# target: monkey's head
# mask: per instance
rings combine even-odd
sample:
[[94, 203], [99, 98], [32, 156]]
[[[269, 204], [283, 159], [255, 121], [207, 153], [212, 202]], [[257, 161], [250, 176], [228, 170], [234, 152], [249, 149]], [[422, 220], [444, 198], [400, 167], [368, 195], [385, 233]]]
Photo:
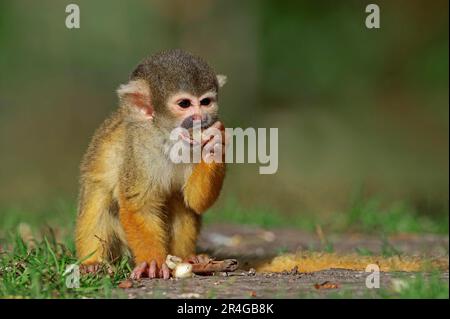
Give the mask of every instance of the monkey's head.
[[226, 77], [222, 75], [216, 75], [210, 66], [203, 60], [182, 50], [176, 49], [158, 53], [143, 60], [132, 72], [128, 83], [121, 86], [118, 91], [122, 107], [128, 108], [135, 119], [152, 121], [155, 126], [169, 131], [179, 126], [190, 130], [195, 120], [201, 120], [202, 129], [208, 127], [218, 119], [218, 89], [226, 82]]

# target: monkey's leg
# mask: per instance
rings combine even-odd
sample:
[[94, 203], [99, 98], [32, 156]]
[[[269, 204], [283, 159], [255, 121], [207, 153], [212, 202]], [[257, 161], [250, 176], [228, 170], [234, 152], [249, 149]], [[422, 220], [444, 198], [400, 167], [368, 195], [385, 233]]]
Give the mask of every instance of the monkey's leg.
[[125, 233], [125, 236], [129, 247], [133, 253], [136, 266], [131, 275], [132, 279], [138, 279], [144, 276], [152, 278], [161, 277], [165, 279], [169, 279], [170, 273], [165, 261], [168, 251], [168, 224], [164, 221], [166, 217], [157, 201], [153, 202], [149, 200], [145, 201], [143, 205], [138, 205], [136, 201], [126, 200], [122, 199], [120, 203], [120, 220]]
[[177, 256], [183, 259], [186, 259], [195, 255], [197, 239], [200, 230], [201, 222], [201, 217], [190, 208], [186, 206], [181, 196], [174, 196], [168, 203], [168, 208], [171, 224], [171, 235], [169, 251], [171, 255]]
[[76, 228], [76, 243], [77, 257], [82, 260], [82, 265], [86, 267], [86, 272], [94, 272], [99, 269], [99, 264], [107, 260], [110, 254], [110, 250], [111, 238], [113, 234], [112, 224], [110, 222], [110, 214], [109, 209], [111, 202], [111, 198], [107, 191], [100, 189], [89, 189], [82, 190]]
[[186, 204], [198, 214], [202, 213], [210, 207], [217, 199], [220, 193], [225, 175], [225, 164], [213, 162], [207, 163], [202, 160], [202, 161], [195, 166], [191, 175], [187, 181], [184, 188], [184, 199]]

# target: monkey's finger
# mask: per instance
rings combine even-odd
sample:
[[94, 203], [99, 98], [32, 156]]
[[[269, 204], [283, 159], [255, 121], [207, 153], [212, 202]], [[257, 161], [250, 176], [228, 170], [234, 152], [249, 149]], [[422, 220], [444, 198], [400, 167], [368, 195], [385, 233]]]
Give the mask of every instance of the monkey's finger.
[[135, 267], [130, 276], [132, 280], [133, 279], [139, 279], [143, 277], [147, 271], [148, 267], [148, 263], [146, 262], [142, 262], [142, 263]]
[[224, 125], [221, 121], [217, 121], [210, 127], [214, 127], [222, 131], [225, 129]]
[[229, 144], [231, 138], [230, 134], [226, 131], [224, 131], [223, 136], [223, 140], [222, 138], [224, 146], [227, 147]]
[[202, 132], [202, 145], [204, 145], [211, 140], [215, 138], [219, 138], [224, 139], [224, 132], [225, 128], [221, 121], [217, 121], [211, 126]]
[[217, 145], [223, 145], [223, 139], [221, 135], [214, 135], [213, 137], [206, 141], [206, 142], [203, 147], [205, 149], [208, 151], [211, 149], [215, 149], [213, 148]]
[[224, 153], [225, 149], [225, 145], [223, 139], [219, 136], [215, 136], [215, 137], [205, 144], [203, 148], [205, 153], [212, 153], [220, 151], [222, 153]]
[[224, 148], [223, 144], [215, 144], [213, 150], [214, 160], [219, 163], [222, 163], [225, 158], [224, 149]]
[[214, 157], [213, 154], [209, 153], [207, 153], [203, 155], [202, 158], [204, 162], [209, 164], [213, 162], [214, 161]]
[[164, 279], [165, 280], [169, 279], [170, 277], [170, 270], [166, 263], [163, 263], [161, 267], [160, 273], [160, 277]]
[[225, 129], [225, 128], [222, 122], [218, 121], [215, 122], [215, 123], [203, 131], [206, 132], [214, 132], [218, 130], [220, 131], [224, 131]]
[[213, 150], [207, 153], [204, 153], [202, 157], [204, 162], [209, 164], [214, 162], [215, 163], [223, 163], [224, 159], [223, 153], [220, 151], [221, 147], [218, 147], [218, 149]]
[[208, 132], [206, 131], [202, 134], [201, 139], [201, 145], [204, 146], [212, 140], [218, 135], [213, 133], [215, 132], [210, 131]]
[[171, 272], [170, 268], [168, 268], [167, 264], [164, 263], [160, 266], [162, 267], [157, 267], [156, 276], [155, 278], [160, 278], [166, 280], [170, 278], [171, 276]]
[[149, 278], [153, 278], [152, 279], [157, 277], [157, 264], [155, 260], [152, 260], [151, 262], [148, 270]]

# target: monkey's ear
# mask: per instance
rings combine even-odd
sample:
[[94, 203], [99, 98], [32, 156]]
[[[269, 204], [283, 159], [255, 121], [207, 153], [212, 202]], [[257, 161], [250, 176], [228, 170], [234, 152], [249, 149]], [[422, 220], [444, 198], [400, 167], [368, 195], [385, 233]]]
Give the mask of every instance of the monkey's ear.
[[219, 88], [223, 87], [226, 84], [227, 80], [227, 76], [222, 74], [217, 74], [219, 75], [216, 75], [219, 86]]
[[122, 84], [117, 90], [121, 105], [126, 105], [131, 107], [135, 107], [148, 117], [152, 118], [154, 111], [151, 101], [151, 96], [149, 87], [146, 81], [141, 79], [137, 80], [133, 80], [125, 84]]

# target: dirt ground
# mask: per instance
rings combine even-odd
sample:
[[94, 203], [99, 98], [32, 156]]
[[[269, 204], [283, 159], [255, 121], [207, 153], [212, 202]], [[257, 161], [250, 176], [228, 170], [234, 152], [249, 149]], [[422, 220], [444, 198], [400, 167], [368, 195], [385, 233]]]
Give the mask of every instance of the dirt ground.
[[[212, 276], [197, 276], [193, 278], [181, 280], [145, 280], [135, 281], [131, 289], [119, 289], [117, 293], [128, 298], [271, 298], [318, 298], [341, 297], [356, 298], [379, 297], [377, 289], [367, 289], [366, 284], [367, 273], [363, 270], [329, 269], [312, 272], [302, 272], [301, 266], [297, 269], [288, 269], [279, 273], [255, 272], [251, 268], [256, 264], [267, 261], [280, 254], [308, 251], [322, 251], [331, 249], [338, 254], [368, 253], [378, 255], [389, 253], [427, 258], [448, 258], [449, 244], [448, 236], [430, 235], [397, 235], [386, 238], [358, 235], [335, 235], [325, 237], [320, 231], [316, 234], [292, 229], [277, 229], [269, 231], [255, 227], [228, 225], [211, 225], [204, 230], [199, 241], [199, 252], [206, 252], [217, 259], [234, 258], [238, 260], [240, 265], [239, 269], [233, 273], [223, 273]], [[412, 278], [418, 274], [411, 272], [380, 272], [380, 288], [391, 289], [405, 279]], [[440, 278], [448, 283], [448, 267], [441, 272]]]

